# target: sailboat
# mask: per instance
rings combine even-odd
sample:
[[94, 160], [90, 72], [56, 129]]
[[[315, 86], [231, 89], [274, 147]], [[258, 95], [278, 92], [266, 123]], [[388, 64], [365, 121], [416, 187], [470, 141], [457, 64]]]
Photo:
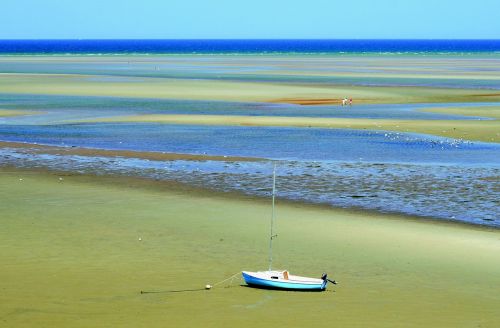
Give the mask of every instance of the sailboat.
[[275, 209], [276, 179], [276, 165], [274, 165], [273, 174], [272, 201], [272, 210], [269, 245], [269, 267], [267, 271], [259, 271], [255, 272], [247, 271], [242, 271], [242, 275], [244, 280], [249, 287], [272, 289], [306, 291], [325, 291], [328, 282], [335, 284], [337, 283], [327, 278], [327, 274], [325, 273], [319, 278], [314, 278], [298, 276], [290, 274], [287, 270], [272, 270], [272, 251], [273, 241], [277, 236], [274, 231]]

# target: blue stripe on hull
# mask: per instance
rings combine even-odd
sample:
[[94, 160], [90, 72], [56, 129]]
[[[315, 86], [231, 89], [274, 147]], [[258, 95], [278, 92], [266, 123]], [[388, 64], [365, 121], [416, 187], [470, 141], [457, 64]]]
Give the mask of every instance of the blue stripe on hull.
[[243, 277], [245, 281], [248, 285], [261, 288], [278, 289], [288, 290], [319, 291], [325, 290], [327, 281], [317, 284], [309, 284], [293, 283], [275, 280], [276, 281], [258, 278], [242, 273]]

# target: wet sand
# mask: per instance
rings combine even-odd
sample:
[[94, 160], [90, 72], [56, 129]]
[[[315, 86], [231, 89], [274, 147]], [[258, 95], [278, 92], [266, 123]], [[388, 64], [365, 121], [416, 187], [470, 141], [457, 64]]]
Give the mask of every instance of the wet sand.
[[[203, 288], [206, 283], [213, 284], [242, 270], [265, 269], [270, 208], [269, 201], [178, 188], [173, 184], [158, 184], [135, 179], [73, 175], [2, 169], [0, 173], [0, 210], [3, 227], [0, 231], [0, 279], [2, 283], [0, 322], [6, 326], [68, 327], [111, 326], [129, 327], [200, 326], [285, 327], [289, 326], [396, 327], [438, 326], [443, 327], [497, 327], [500, 323], [498, 287], [500, 283], [500, 236], [498, 231], [447, 223], [412, 221], [396, 216], [367, 214], [277, 202], [277, 228], [279, 233], [274, 256], [276, 268], [286, 268], [296, 273], [318, 276], [325, 271], [341, 283], [322, 293], [301, 293], [258, 290], [239, 286], [240, 281], [208, 291], [167, 292]], [[141, 290], [163, 293], [141, 294]]]
[[[304, 105], [339, 105], [344, 97], [354, 98], [354, 104], [467, 103], [500, 102], [498, 59], [494, 56], [466, 56], [462, 58], [450, 56], [394, 56], [390, 57], [378, 56], [231, 56], [230, 60], [224, 56], [186, 56], [0, 56], [0, 88], [3, 93], [29, 95], [101, 96], [108, 97], [246, 102], [277, 103]], [[424, 133], [453, 138], [491, 142], [499, 142], [499, 121], [461, 121], [337, 119], [319, 119], [288, 117], [277, 118], [253, 117], [174, 115], [165, 116], [157, 115], [106, 119], [102, 121], [125, 122], [153, 122], [191, 124], [212, 124], [349, 128]], [[430, 110], [435, 112], [453, 113], [444, 109]], [[318, 80], [317, 76], [329, 78], [334, 80]], [[478, 80], [487, 84], [475, 84]], [[455, 87], [448, 87], [450, 82]]]
[[480, 106], [476, 107], [442, 107], [436, 108], [438, 107], [424, 108], [420, 111], [434, 112], [432, 113], [454, 114], [468, 116], [478, 116], [491, 118], [496, 119], [500, 119], [500, 106]]
[[410, 120], [376, 119], [336, 118], [285, 117], [213, 115], [186, 115], [164, 114], [152, 114], [150, 115], [142, 115], [115, 117], [88, 120], [82, 122], [141, 122], [175, 124], [230, 125], [253, 126], [277, 126], [308, 127], [379, 130], [422, 133], [452, 138], [490, 142], [500, 142], [500, 120]]
[[45, 94], [155, 98], [291, 103], [296, 104], [339, 104], [344, 97], [352, 97], [356, 103], [396, 103], [485, 102], [500, 101], [499, 83], [500, 77], [498, 56], [493, 54], [445, 55], [343, 55], [230, 55], [160, 55], [80, 56], [76, 55], [58, 56], [0, 56], [0, 88], [4, 93]]
[[30, 143], [8, 142], [0, 141], [0, 148], [10, 148], [27, 149], [30, 153], [39, 154], [64, 155], [70, 155], [91, 156], [95, 157], [99, 156], [108, 157], [118, 157], [135, 158], [160, 161], [187, 160], [206, 161], [223, 161], [228, 162], [235, 161], [244, 162], [261, 160], [262, 159], [248, 157], [226, 156], [205, 155], [187, 154], [181, 154], [161, 152], [134, 151], [122, 150], [113, 150], [97, 149], [78, 147], [62, 147], [43, 145]]
[[[324, 271], [341, 283], [320, 294], [266, 291], [242, 287], [238, 279], [205, 292], [204, 285], [218, 282], [242, 270], [266, 270], [270, 200], [199, 189], [179, 183], [122, 177], [80, 175], [2, 167], [0, 173], [0, 326], [13, 327], [166, 327], [256, 327], [324, 326], [355, 327], [500, 327], [500, 233], [498, 229], [407, 217], [278, 201], [275, 268], [289, 269], [292, 273], [319, 277]], [[68, 95], [237, 101], [302, 104], [334, 104], [346, 96], [358, 103], [500, 102], [499, 91], [487, 87], [498, 82], [498, 58], [343, 58], [242, 56], [228, 57], [165, 56], [0, 56], [0, 73], [0, 92], [14, 94]], [[322, 127], [421, 132], [455, 138], [499, 142], [499, 120], [464, 121], [337, 119], [192, 115], [144, 115], [103, 119], [107, 121], [191, 124]], [[1, 142], [0, 147], [16, 147], [34, 153], [136, 158], [156, 160], [190, 160], [247, 161], [259, 159], [232, 157], [88, 149]], [[5, 108], [0, 116], [22, 113]], [[461, 113], [462, 109], [431, 109], [437, 111]], [[401, 86], [419, 82], [428, 86]], [[340, 78], [331, 83], [322, 78]], [[341, 79], [357, 79], [353, 84]], [[140, 291], [158, 291], [146, 295]], [[368, 82], [382, 85], [359, 85]]]
[[392, 77], [469, 80], [485, 79], [494, 81], [499, 79], [498, 54], [477, 54], [458, 55], [450, 53], [438, 55], [424, 55], [342, 54], [315, 55], [311, 54], [255, 54], [231, 54], [229, 61], [227, 55], [203, 54], [164, 55], [158, 54], [139, 55], [92, 55], [8, 56], [0, 56], [0, 63], [7, 72], [25, 71], [22, 67], [30, 67], [31, 71], [43, 71], [47, 73], [55, 73], [63, 71], [79, 71], [118, 75], [123, 74], [123, 69], [127, 68], [127, 74], [139, 76], [163, 76], [176, 73], [191, 76], [205, 72], [217, 74], [222, 72], [233, 77], [248, 77], [284, 76], [288, 77], [313, 76], [329, 77], [334, 76], [379, 77]]
[[318, 103], [327, 104], [334, 103], [345, 97], [352, 97], [355, 104], [398, 103], [431, 103], [454, 102], [489, 102], [500, 101], [500, 92], [496, 90], [479, 89], [441, 88], [418, 86], [372, 86], [350, 85], [333, 85], [293, 81], [293, 76], [287, 81], [277, 82], [233, 81], [219, 80], [214, 76], [204, 79], [192, 79], [155, 77], [115, 76], [75, 74], [31, 74], [0, 74], [0, 87], [3, 93], [22, 94], [93, 96], [107, 96], [131, 98], [147, 98], [197, 100], [207, 100], [261, 102], [304, 104]]
[[42, 114], [42, 112], [36, 111], [32, 111], [14, 110], [0, 109], [0, 117], [7, 117], [20, 116], [27, 115]]

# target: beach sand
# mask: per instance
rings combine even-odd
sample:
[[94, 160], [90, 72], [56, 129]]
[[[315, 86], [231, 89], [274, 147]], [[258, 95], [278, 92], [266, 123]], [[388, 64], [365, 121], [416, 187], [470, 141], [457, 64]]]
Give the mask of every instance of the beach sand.
[[73, 74], [16, 74], [0, 74], [0, 89], [2, 93], [19, 94], [63, 95], [84, 96], [106, 96], [132, 98], [147, 98], [193, 100], [211, 100], [245, 102], [261, 102], [303, 104], [340, 104], [342, 99], [347, 96], [353, 98], [355, 104], [385, 103], [431, 103], [454, 102], [487, 102], [500, 101], [500, 91], [483, 89], [437, 88], [432, 87], [388, 86], [332, 85], [316, 83], [304, 83], [293, 81], [293, 77], [289, 77], [289, 81], [275, 82], [231, 81], [216, 79], [213, 75], [206, 79], [192, 79], [153, 77], [119, 76]]
[[[343, 327], [498, 327], [500, 323], [500, 234], [497, 230], [398, 216], [347, 211], [278, 201], [276, 209], [278, 237], [275, 244], [274, 265], [297, 274], [319, 276], [325, 272], [341, 283], [322, 293], [308, 293], [267, 291], [238, 286], [242, 281], [235, 281], [227, 289], [225, 283], [209, 291], [203, 290], [205, 284], [214, 284], [242, 270], [266, 269], [271, 200], [197, 190], [173, 184], [128, 178], [84, 176], [2, 168], [0, 172], [0, 242], [0, 325], [7, 327], [194, 327], [288, 327], [292, 326]], [[141, 295], [140, 291], [164, 291]], [[192, 289], [201, 290], [180, 292], [166, 292]]]
[[42, 114], [42, 112], [36, 111], [15, 110], [0, 109], [0, 117], [9, 117], [27, 115]]
[[419, 55], [297, 55], [185, 55], [132, 55], [0, 56], [0, 89], [2, 93], [127, 97], [266, 102], [301, 104], [339, 104], [344, 97], [352, 97], [355, 103], [419, 103], [460, 102], [485, 102], [500, 101], [498, 83], [500, 79], [498, 56], [485, 54], [423, 56]]
[[486, 117], [496, 119], [500, 119], [500, 106], [468, 106], [464, 107], [439, 107], [423, 108], [419, 110], [423, 111], [436, 113], [451, 114], [461, 115], [468, 116], [475, 116]]

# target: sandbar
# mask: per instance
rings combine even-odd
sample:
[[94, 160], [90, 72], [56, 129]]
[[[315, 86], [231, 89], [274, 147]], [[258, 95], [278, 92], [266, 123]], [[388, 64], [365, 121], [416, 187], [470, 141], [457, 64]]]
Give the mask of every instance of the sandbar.
[[53, 146], [30, 143], [0, 141], [0, 148], [12, 148], [25, 149], [31, 153], [38, 154], [67, 155], [94, 156], [136, 158], [161, 161], [176, 160], [219, 161], [237, 161], [241, 162], [256, 161], [263, 160], [259, 158], [232, 156], [205, 155], [191, 154], [182, 154], [167, 152], [155, 152], [124, 150], [114, 150], [78, 147], [65, 147]]
[[500, 120], [407, 120], [383, 119], [328, 118], [293, 117], [269, 116], [247, 116], [225, 115], [186, 115], [164, 114], [151, 114], [149, 115], [119, 116], [97, 119], [78, 121], [79, 122], [148, 122], [172, 124], [230, 125], [253, 126], [283, 126], [329, 128], [358, 129], [420, 133], [460, 139], [488, 142], [500, 142]]
[[0, 109], [0, 117], [10, 117], [28, 115], [40, 114], [43, 112], [36, 111], [20, 110], [16, 110]]
[[422, 111], [447, 114], [452, 114], [468, 116], [475, 116], [486, 117], [496, 119], [500, 119], [500, 106], [468, 106], [464, 107], [435, 107], [425, 108], [419, 109]]
[[109, 79], [102, 75], [60, 74], [0, 74], [0, 88], [3, 93], [18, 94], [92, 96], [103, 96], [133, 98], [147, 98], [193, 100], [208, 100], [246, 102], [262, 102], [300, 104], [340, 104], [340, 99], [347, 97], [353, 97], [355, 104], [386, 103], [432, 103], [455, 102], [489, 102], [500, 101], [500, 91], [483, 89], [437, 88], [429, 87], [334, 85], [293, 82], [266, 82], [232, 81], [212, 79], [179, 79], [156, 77], [113, 76]]

